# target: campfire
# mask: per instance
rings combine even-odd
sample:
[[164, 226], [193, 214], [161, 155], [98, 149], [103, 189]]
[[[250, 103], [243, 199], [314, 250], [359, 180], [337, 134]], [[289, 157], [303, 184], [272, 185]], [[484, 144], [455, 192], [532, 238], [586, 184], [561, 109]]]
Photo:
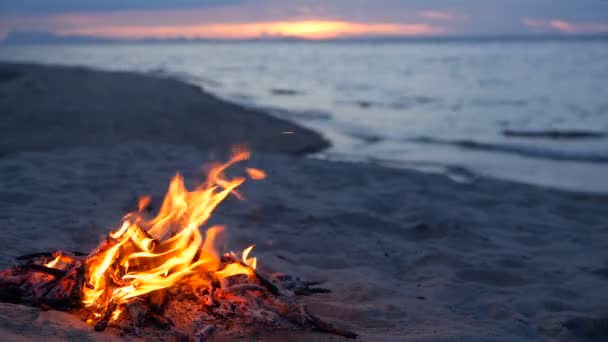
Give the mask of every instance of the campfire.
[[[17, 258], [19, 264], [0, 273], [0, 301], [32, 305], [45, 309], [68, 311], [79, 315], [97, 331], [113, 329], [122, 334], [131, 334], [142, 337], [158, 335], [158, 331], [187, 340], [204, 341], [218, 329], [227, 334], [244, 334], [247, 328], [298, 329], [307, 328], [353, 338], [357, 334], [336, 327], [309, 313], [304, 305], [298, 303], [297, 296], [330, 291], [316, 286], [320, 284], [281, 274], [264, 274], [257, 268], [258, 260], [253, 255], [253, 244], [239, 253], [232, 252], [222, 253], [217, 248], [217, 240], [224, 232], [224, 226], [213, 226], [201, 231], [218, 205], [229, 195], [243, 198], [236, 189], [246, 181], [245, 177], [227, 178], [224, 172], [234, 164], [248, 159], [250, 155], [246, 150], [234, 154], [228, 162], [211, 167], [205, 182], [190, 191], [186, 188], [183, 177], [179, 174], [173, 177], [161, 206], [154, 217], [149, 213], [151, 198], [146, 196], [140, 198], [137, 210], [125, 215], [119, 228], [112, 232], [89, 254], [64, 250], [26, 255]], [[247, 167], [246, 174], [252, 180], [265, 179], [265, 172]]]

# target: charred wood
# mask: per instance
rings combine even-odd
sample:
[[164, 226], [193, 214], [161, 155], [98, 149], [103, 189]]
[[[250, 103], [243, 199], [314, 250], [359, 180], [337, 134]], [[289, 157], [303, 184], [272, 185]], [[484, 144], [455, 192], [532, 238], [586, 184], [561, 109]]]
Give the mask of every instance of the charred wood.
[[107, 327], [110, 319], [113, 313], [116, 309], [118, 305], [114, 302], [110, 302], [101, 320], [97, 322], [94, 326], [94, 330], [100, 332], [100, 331], [104, 331]]
[[216, 328], [212, 325], [208, 325], [196, 333], [196, 341], [200, 342], [204, 342], [209, 340], [216, 330]]

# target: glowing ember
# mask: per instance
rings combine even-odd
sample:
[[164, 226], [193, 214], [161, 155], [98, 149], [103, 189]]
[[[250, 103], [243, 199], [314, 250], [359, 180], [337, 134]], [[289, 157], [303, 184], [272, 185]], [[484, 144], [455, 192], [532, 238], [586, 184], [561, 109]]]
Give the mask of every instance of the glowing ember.
[[[213, 281], [221, 282], [224, 278], [240, 274], [251, 275], [257, 264], [256, 257], [248, 257], [254, 246], [249, 247], [242, 252], [242, 263], [222, 263], [213, 243], [224, 228], [217, 226], [207, 229], [205, 236], [201, 234], [200, 228], [210, 217], [215, 207], [246, 180], [242, 178], [224, 179], [224, 170], [235, 163], [249, 158], [249, 152], [239, 152], [227, 163], [213, 167], [209, 172], [207, 181], [192, 191], [186, 189], [182, 176], [178, 174], [172, 179], [166, 196], [157, 216], [149, 220], [145, 218], [143, 210], [150, 202], [150, 197], [142, 197], [139, 202], [139, 210], [125, 216], [120, 228], [110, 234], [108, 240], [103, 243], [87, 258], [88, 270], [86, 277], [86, 285], [83, 290], [83, 304], [98, 316], [103, 315], [114, 304], [116, 308], [112, 314], [114, 320], [120, 316], [121, 305], [134, 298], [184, 282], [197, 287], [210, 287]], [[252, 179], [262, 179], [264, 174], [262, 170], [248, 169]], [[54, 267], [57, 259], [50, 262], [46, 267]]]
[[247, 168], [246, 170], [248, 174], [252, 179], [257, 180], [261, 180], [266, 178], [266, 173], [263, 171], [258, 169], [252, 168]]

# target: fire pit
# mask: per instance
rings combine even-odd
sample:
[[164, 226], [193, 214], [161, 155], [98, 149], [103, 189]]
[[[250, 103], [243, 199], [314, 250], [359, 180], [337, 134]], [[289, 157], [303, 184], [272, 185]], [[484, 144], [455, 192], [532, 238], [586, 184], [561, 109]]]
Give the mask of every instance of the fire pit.
[[[185, 186], [183, 177], [178, 174], [171, 180], [167, 193], [157, 214], [153, 218], [147, 211], [151, 199], [145, 196], [140, 199], [137, 210], [125, 215], [119, 228], [109, 234], [97, 248], [89, 254], [64, 250], [26, 255], [18, 257], [19, 264], [0, 273], [0, 301], [32, 305], [45, 309], [68, 311], [79, 315], [97, 331], [113, 329], [123, 334], [157, 338], [160, 330], [164, 336], [175, 336], [182, 340], [196, 339], [204, 342], [217, 328], [228, 334], [244, 335], [252, 328], [275, 329], [313, 329], [352, 338], [357, 337], [355, 333], [339, 329], [311, 314], [298, 301], [297, 296], [330, 291], [315, 287], [318, 283], [301, 281], [297, 278], [281, 274], [264, 275], [257, 267], [257, 258], [252, 256], [253, 244], [239, 253], [220, 253], [217, 248], [217, 239], [225, 230], [220, 226], [212, 226], [200, 232], [216, 207], [229, 195], [242, 196], [235, 190], [246, 181], [245, 177], [227, 178], [224, 171], [232, 165], [250, 158], [250, 152], [240, 151], [224, 164], [214, 165], [210, 170], [206, 181], [190, 191]], [[264, 171], [248, 168], [247, 173], [250, 179], [259, 180], [265, 177]]]

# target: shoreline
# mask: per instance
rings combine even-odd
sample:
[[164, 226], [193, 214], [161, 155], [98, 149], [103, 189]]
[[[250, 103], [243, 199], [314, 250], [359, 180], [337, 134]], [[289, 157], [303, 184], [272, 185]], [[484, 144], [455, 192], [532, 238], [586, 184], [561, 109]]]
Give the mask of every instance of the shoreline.
[[[388, 138], [377, 132], [353, 131], [332, 123], [331, 116], [336, 115], [335, 111], [286, 109], [292, 107], [268, 105], [269, 99], [260, 96], [259, 103], [253, 103], [223, 90], [207, 83], [213, 81], [195, 73], [172, 72], [161, 66], [157, 68], [145, 69], [135, 74], [166, 79], [204, 89], [205, 93], [223, 102], [220, 107], [225, 108], [225, 104], [238, 107], [237, 112], [247, 111], [269, 116], [292, 123], [297, 126], [306, 128], [323, 137], [324, 143], [314, 143], [311, 150], [307, 146], [295, 149], [295, 153], [308, 154], [323, 150], [318, 156], [325, 159], [378, 163], [402, 169], [442, 174], [458, 181], [470, 181], [479, 178], [488, 178], [534, 185], [547, 189], [555, 189], [573, 192], [608, 195], [608, 186], [599, 181], [608, 170], [604, 153], [597, 152], [602, 142], [592, 138], [588, 143], [596, 145], [588, 151], [579, 153], [577, 149], [548, 145], [545, 140], [539, 142], [540, 146], [535, 146], [536, 142], [523, 142], [518, 140], [502, 142], [482, 139], [451, 139], [438, 134], [436, 139], [416, 135], [404, 138]], [[271, 150], [280, 150], [283, 145], [294, 139], [294, 135], [281, 135], [281, 137], [265, 137]], [[112, 72], [116, 69], [102, 63], [88, 63], [80, 61], [81, 65], [88, 65], [95, 70], [110, 70], [101, 72]], [[172, 142], [176, 140], [193, 141], [192, 137], [167, 138], [161, 142]], [[251, 83], [247, 92], [256, 92], [255, 83]], [[145, 137], [145, 141], [158, 141], [159, 137]], [[259, 127], [257, 133], [268, 133], [264, 127]], [[229, 142], [243, 140], [235, 135]], [[244, 130], [239, 135], [248, 136], [251, 132]], [[209, 145], [209, 141], [203, 141], [200, 145], [204, 147]], [[89, 103], [100, 102], [94, 98]], [[0, 154], [5, 144], [0, 144]], [[100, 69], [93, 65], [107, 66]], [[130, 133], [118, 132], [124, 136]], [[300, 142], [309, 139], [305, 136]], [[394, 147], [393, 156], [389, 153]], [[111, 126], [109, 131], [116, 131]], [[225, 131], [225, 126], [218, 129]], [[152, 118], [158, 117], [153, 113]], [[559, 136], [565, 135], [560, 131]]]
[[21, 151], [43, 151], [61, 147], [88, 145], [109, 145], [136, 141], [192, 145], [204, 149], [228, 150], [236, 145], [248, 145], [253, 151], [300, 155], [321, 151], [329, 146], [329, 142], [316, 132], [257, 110], [227, 102], [197, 86], [171, 78], [154, 77], [134, 72], [100, 71], [88, 68], [0, 62], [0, 107], [5, 117], [4, 124], [0, 125], [0, 156]]

